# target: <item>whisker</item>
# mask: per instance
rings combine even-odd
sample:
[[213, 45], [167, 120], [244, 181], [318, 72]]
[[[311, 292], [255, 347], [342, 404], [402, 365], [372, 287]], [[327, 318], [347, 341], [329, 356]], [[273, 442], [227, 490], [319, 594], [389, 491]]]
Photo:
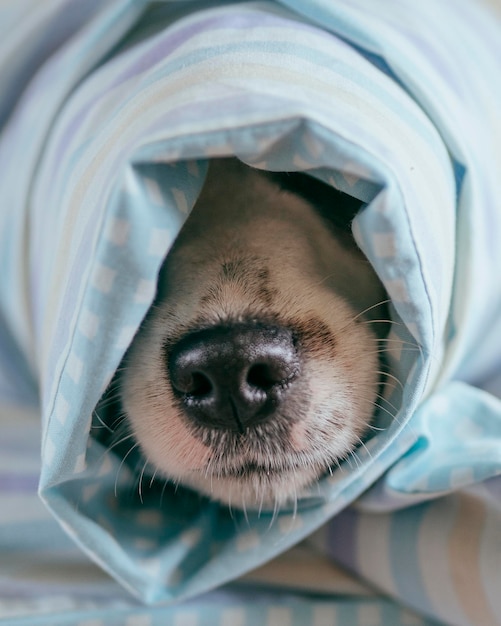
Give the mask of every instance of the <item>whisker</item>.
[[[390, 355], [395, 354], [395, 348], [390, 346], [391, 347], [382, 347], [378, 349], [370, 351], [363, 353], [368, 356], [371, 355], [384, 355], [388, 354]], [[422, 351], [416, 347], [415, 348], [409, 347], [405, 347], [399, 352], [408, 354], [415, 353], [422, 355]]]
[[149, 463], [149, 459], [146, 459], [143, 465], [139, 478], [138, 489], [138, 493], [140, 500], [141, 504], [144, 504], [143, 495], [143, 481], [145, 472], [147, 467]]
[[333, 465], [336, 466], [336, 470], [338, 470], [342, 471], [342, 469], [340, 459], [341, 458], [337, 457], [335, 458], [330, 460], [329, 463], [329, 471], [331, 476], [333, 476], [332, 467]]
[[172, 482], [167, 479], [165, 479], [164, 482], [161, 492], [160, 497], [160, 507], [164, 506], [163, 505], [163, 501], [168, 484], [169, 484]]
[[[381, 401], [384, 405], [388, 405], [394, 412], [393, 417], [395, 417], [399, 410], [394, 404], [383, 395], [379, 393], [375, 395], [375, 398]], [[382, 405], [376, 404], [376, 400], [362, 396], [358, 396], [365, 400], [369, 402], [376, 408], [380, 408]]]
[[93, 424], [91, 425], [91, 429], [103, 428], [107, 430], [108, 432], [112, 433], [114, 432], [112, 428], [102, 419], [97, 410], [94, 410], [93, 414], [93, 418], [96, 418], [100, 425], [100, 426]]
[[[403, 326], [402, 322], [396, 321], [397, 320], [386, 319], [382, 318], [384, 319], [374, 319], [364, 320], [359, 323], [366, 325], [381, 323], [399, 326]], [[361, 315], [357, 315], [356, 317], [351, 320], [355, 321], [356, 318], [360, 316]]]
[[391, 380], [395, 382], [399, 388], [403, 391], [404, 387], [403, 383], [394, 375], [389, 372], [385, 370], [377, 370], [375, 373], [381, 376]]
[[247, 511], [247, 504], [246, 500], [243, 500], [242, 504], [243, 508], [243, 512], [244, 518], [248, 528], [250, 529], [251, 527]]
[[378, 427], [372, 424], [368, 424], [368, 430], [369, 430], [377, 432], [384, 432], [388, 429], [386, 428]]
[[360, 317], [364, 315], [370, 311], [381, 306], [391, 303], [391, 299], [387, 299], [383, 300], [376, 303], [368, 307], [353, 317], [352, 320], [353, 321], [357, 320]]
[[278, 497], [275, 493], [274, 498], [274, 504], [272, 516], [270, 522], [268, 526], [268, 531], [271, 530], [271, 529], [277, 518], [280, 505], [278, 499]]
[[372, 454], [368, 448], [367, 447], [364, 441], [359, 437], [357, 437], [357, 441], [358, 440], [360, 445], [364, 448], [367, 454], [371, 460], [373, 459]]
[[150, 481], [149, 486], [150, 490], [152, 488], [156, 478], [158, 472], [158, 468], [156, 466]]
[[292, 519], [295, 521], [297, 516], [298, 510], [298, 501], [297, 490], [296, 477], [296, 473], [294, 470], [293, 489], [293, 496], [294, 500], [293, 509]]
[[228, 499], [228, 506], [230, 517], [231, 520], [235, 521], [235, 517], [232, 504], [232, 491], [230, 488]]
[[[129, 434], [114, 442], [107, 447], [106, 453], [110, 452], [112, 450], [117, 446], [123, 443], [129, 439], [133, 439], [134, 438], [134, 434], [133, 433], [129, 433]], [[135, 444], [138, 445], [140, 444]]]
[[264, 492], [262, 489], [261, 493], [260, 504], [259, 503], [258, 514], [258, 519], [260, 519], [262, 512], [262, 511], [264, 504]]
[[369, 402], [374, 408], [382, 411], [388, 414], [393, 420], [398, 418], [398, 410], [382, 396], [378, 394], [376, 397], [379, 397], [384, 403], [389, 405], [395, 412], [394, 414], [387, 408], [382, 404], [375, 401], [372, 396], [368, 397], [359, 394], [358, 397], [362, 400]]
[[122, 396], [123, 386], [120, 381], [120, 377], [116, 378], [118, 379], [113, 379], [113, 382], [109, 383], [107, 387], [99, 399], [98, 406], [106, 405], [107, 406], [115, 401], [119, 402]]
[[377, 409], [382, 411], [386, 413], [394, 420], [397, 418], [398, 413], [393, 413], [388, 409], [382, 405], [376, 402], [373, 402], [373, 406]]
[[118, 469], [117, 472], [115, 480], [114, 489], [114, 493], [115, 497], [118, 497], [118, 481], [119, 475], [124, 464], [127, 458], [131, 453], [134, 449], [138, 448], [139, 444], [139, 443], [136, 442], [128, 451], [124, 456], [122, 459]]
[[[420, 352], [421, 358], [423, 361], [425, 357], [425, 352], [423, 346], [418, 342], [407, 341], [403, 339], [398, 338], [380, 337], [375, 337], [372, 341], [381, 342], [385, 342], [389, 343], [392, 342], [399, 343], [402, 345], [414, 346], [413, 347]], [[395, 320], [365, 320], [362, 324], [381, 323], [393, 324], [395, 325], [404, 326], [404, 324]], [[434, 358], [431, 354], [427, 353], [427, 356]]]
[[348, 464], [352, 467], [350, 460], [350, 459], [354, 459], [353, 460], [357, 469], [363, 466], [360, 460], [356, 454], [356, 449], [350, 451], [348, 456], [346, 460], [347, 460]]
[[408, 341], [404, 339], [397, 337], [383, 337], [379, 338], [375, 337], [371, 340], [375, 342], [395, 343], [417, 347], [419, 347], [418, 346], [417, 342]]

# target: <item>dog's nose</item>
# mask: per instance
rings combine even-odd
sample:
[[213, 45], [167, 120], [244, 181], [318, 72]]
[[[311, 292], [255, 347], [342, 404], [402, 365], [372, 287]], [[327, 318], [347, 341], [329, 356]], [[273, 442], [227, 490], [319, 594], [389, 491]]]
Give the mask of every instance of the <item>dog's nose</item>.
[[293, 333], [287, 329], [268, 325], [248, 324], [235, 324], [227, 326], [218, 326], [194, 332], [184, 337], [173, 347], [168, 357], [168, 367], [171, 384], [175, 393], [182, 401], [186, 414], [198, 423], [214, 428], [244, 432], [248, 428], [270, 417], [283, 400], [290, 386], [299, 373], [300, 361], [296, 348]]

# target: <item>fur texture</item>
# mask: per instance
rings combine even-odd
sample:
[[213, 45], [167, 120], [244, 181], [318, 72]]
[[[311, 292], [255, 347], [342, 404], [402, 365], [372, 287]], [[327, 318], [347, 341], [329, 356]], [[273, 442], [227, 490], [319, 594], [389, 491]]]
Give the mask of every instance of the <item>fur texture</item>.
[[[233, 506], [246, 507], [276, 506], [295, 499], [304, 488], [351, 452], [368, 428], [374, 408], [381, 374], [378, 360], [377, 325], [369, 321], [380, 317], [384, 291], [373, 270], [344, 229], [328, 224], [304, 192], [293, 193], [275, 177], [251, 168], [234, 159], [212, 160], [207, 180], [198, 202], [169, 254], [159, 278], [158, 298], [128, 352], [121, 381], [122, 403], [140, 447], [160, 475]], [[238, 325], [271, 325], [291, 333], [296, 363], [292, 382], [287, 381], [278, 389], [275, 409], [266, 419], [238, 428], [215, 427], [190, 418], [186, 411], [186, 398], [177, 392], [169, 375], [169, 360], [177, 343], [197, 331]], [[342, 194], [329, 189], [320, 202], [335, 215], [341, 210]]]

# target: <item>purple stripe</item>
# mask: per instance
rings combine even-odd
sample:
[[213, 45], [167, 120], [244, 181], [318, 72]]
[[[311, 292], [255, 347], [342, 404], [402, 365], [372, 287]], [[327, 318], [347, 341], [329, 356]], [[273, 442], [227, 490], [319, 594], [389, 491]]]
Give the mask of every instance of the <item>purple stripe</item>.
[[[244, 116], [247, 109], [254, 111], [261, 110], [263, 119], [267, 117], [273, 122], [277, 115], [282, 118], [286, 101], [283, 107], [277, 106], [277, 102], [281, 102], [280, 98], [274, 97], [264, 99], [256, 95], [241, 93], [236, 96], [218, 98], [211, 103], [193, 103], [189, 105], [183, 104], [176, 108], [163, 117], [154, 119], [152, 123], [139, 138], [142, 145], [149, 133], [157, 127], [174, 128], [192, 120], [199, 121], [201, 113], [205, 113], [208, 117], [219, 114], [224, 109], [227, 115], [232, 112]], [[79, 282], [74, 278], [82, 275], [82, 263], [88, 263], [87, 255], [81, 251], [88, 249], [88, 242], [90, 235], [86, 230], [80, 238], [80, 247], [74, 254], [74, 263], [67, 273], [66, 286], [62, 287], [62, 300], [58, 307], [60, 319], [49, 356], [48, 369], [54, 372], [61, 354], [61, 346], [69, 346], [72, 330], [71, 323], [74, 307], [74, 286]], [[113, 184], [115, 173], [121, 171], [124, 160], [137, 151], [138, 138], [134, 137], [129, 144], [122, 146], [122, 150], [111, 152], [113, 159], [105, 161], [106, 171], [110, 173], [108, 186]], [[195, 154], [182, 155], [183, 158], [201, 158], [207, 142], [214, 131], [219, 138], [230, 137], [233, 129], [219, 126], [214, 130], [203, 130], [203, 137], [195, 136], [192, 145], [186, 144], [191, 149], [199, 147]], [[99, 189], [100, 198], [105, 198], [108, 191], [107, 187]], [[86, 228], [95, 229], [95, 220], [88, 219]], [[51, 381], [48, 377], [47, 382], [49, 386], [42, 395], [48, 399]], [[103, 210], [98, 201], [93, 209], [99, 213]], [[287, 120], [281, 119], [280, 124], [288, 124]]]
[[331, 520], [329, 522], [327, 528], [327, 544], [325, 547], [328, 555], [332, 557], [342, 565], [352, 570], [356, 570], [357, 560], [356, 554], [357, 538], [357, 527], [358, 515], [350, 508], [344, 510]]
[[11, 493], [36, 493], [38, 488], [39, 480], [39, 475], [18, 476], [13, 474], [0, 474], [0, 496]]
[[501, 502], [501, 476], [495, 476], [483, 482], [482, 487], [489, 496], [493, 498], [496, 503]]
[[[279, 118], [280, 123], [287, 124], [283, 114], [288, 105], [300, 114], [299, 109], [294, 108], [296, 104], [295, 100], [268, 94], [267, 95], [243, 92], [229, 95], [225, 94], [205, 102], [195, 102], [191, 104], [183, 104], [172, 110], [164, 117], [158, 117], [145, 131], [146, 135], [157, 130], [178, 124], [186, 124], [190, 119], [198, 122], [201, 114], [205, 113], [206, 117], [214, 119], [217, 126], [210, 129], [206, 128], [201, 132], [205, 136], [212, 133], [224, 133], [233, 130], [228, 125], [228, 118], [233, 115], [235, 119], [247, 119], [247, 114], [259, 112], [260, 117], [257, 121], [247, 122], [245, 127], [260, 126], [268, 120], [272, 122]], [[224, 111], [224, 125], [221, 125], [221, 111]], [[202, 151], [208, 146], [201, 142]], [[243, 127], [238, 126], [237, 131], [242, 131]], [[281, 103], [282, 107], [276, 105]], [[199, 157], [203, 157], [202, 152]]]
[[[35, 458], [40, 457], [40, 429], [36, 430], [34, 429], [27, 432], [27, 439], [21, 439], [17, 436], [9, 437], [9, 433], [6, 434], [2, 433], [2, 438], [3, 440], [0, 445], [0, 455], [29, 455], [31, 459], [34, 454]], [[36, 440], [34, 437], [36, 434]]]
[[[167, 32], [168, 38], [160, 40], [157, 44], [147, 50], [143, 56], [137, 59], [120, 74], [115, 81], [106, 88], [113, 88], [138, 73], [142, 73], [167, 57], [179, 47], [194, 36], [206, 30], [225, 29], [236, 29], [245, 31], [255, 28], [265, 27], [271, 25], [280, 26], [289, 25], [289, 21], [263, 12], [256, 15], [248, 14], [226, 14], [204, 19], [177, 29], [171, 33]], [[313, 27], [298, 23], [294, 23], [294, 27], [303, 30], [314, 30]]]
[[[156, 45], [147, 49], [145, 53], [128, 66], [108, 84], [103, 85], [103, 89], [108, 92], [134, 76], [145, 72], [161, 60], [167, 57], [190, 38], [199, 33], [225, 20], [219, 17], [209, 19], [188, 25], [175, 31], [166, 39], [161, 39]], [[92, 102], [85, 102], [69, 122], [65, 129], [61, 132], [61, 137], [56, 150], [56, 162], [60, 162], [65, 148], [70, 142], [76, 131], [83, 123], [102, 94], [101, 93], [93, 98]]]
[[[278, 115], [282, 124], [287, 124], [287, 120], [282, 120], [284, 108], [289, 104], [295, 105], [293, 100], [283, 100], [277, 96], [268, 96], [264, 98], [259, 95], [243, 93], [236, 95], [224, 95], [208, 102], [194, 102], [190, 104], [183, 104], [169, 112], [164, 116], [155, 118], [150, 126], [146, 127], [141, 136], [141, 145], [149, 134], [161, 128], [171, 128], [185, 124], [191, 120], [198, 122], [201, 114], [217, 119], [223, 109], [225, 113], [225, 126], [218, 125], [216, 129], [204, 129], [202, 136], [206, 137], [214, 133], [229, 134], [234, 130], [227, 127], [227, 118], [233, 113], [244, 119], [247, 111], [255, 112], [260, 111], [262, 120], [257, 121], [256, 126], [268, 121], [273, 123]], [[123, 165], [124, 155], [128, 158], [137, 150], [138, 137], [133, 137], [130, 143], [123, 146], [121, 150], [115, 154], [112, 162], [106, 164], [109, 172], [120, 172]], [[195, 139], [200, 145], [200, 149], [196, 155], [190, 155], [190, 158], [202, 158], [206, 147], [202, 140]], [[107, 190], [101, 190], [103, 198], [106, 194]], [[282, 103], [283, 107], [277, 106], [277, 103]], [[253, 126], [252, 122], [246, 126]], [[236, 131], [242, 131], [241, 127]], [[60, 308], [64, 311], [64, 305]], [[70, 278], [68, 285], [72, 282]]]
[[[218, 20], [213, 19], [183, 28], [174, 33], [166, 40], [161, 40], [156, 46], [147, 49], [145, 54], [126, 67], [123, 71], [103, 86], [103, 91], [95, 96], [93, 103], [97, 102], [103, 93], [108, 92], [138, 73], [143, 73], [161, 60], [166, 57], [184, 43], [188, 39], [199, 32], [205, 30], [206, 26]], [[76, 131], [83, 123], [92, 110], [92, 106], [89, 102], [85, 102], [79, 110], [75, 114], [61, 134], [61, 138], [56, 151], [56, 163], [60, 163], [62, 156]]]
[[[234, 28], [246, 31], [256, 27], [260, 28], [271, 25], [280, 26], [289, 25], [289, 21], [264, 13], [259, 13], [258, 15], [240, 14], [220, 15], [202, 20], [179, 27], [172, 32], [167, 31], [167, 37], [146, 50], [144, 54], [129, 65], [113, 80], [102, 87], [107, 93], [135, 75], [144, 73], [156, 64], [170, 55], [178, 48], [194, 36], [201, 32], [209, 30]], [[103, 91], [91, 101], [86, 101], [71, 119], [61, 133], [56, 152], [55, 163], [61, 163], [65, 151], [76, 131], [83, 123], [92, 110], [94, 105], [101, 98]], [[294, 30], [311, 31], [316, 29], [305, 24], [294, 22]]]

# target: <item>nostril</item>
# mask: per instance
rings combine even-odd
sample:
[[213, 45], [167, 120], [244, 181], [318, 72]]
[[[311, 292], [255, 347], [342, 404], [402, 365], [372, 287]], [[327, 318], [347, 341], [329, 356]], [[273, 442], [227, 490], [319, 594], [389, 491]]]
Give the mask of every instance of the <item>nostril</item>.
[[251, 386], [259, 388], [265, 390], [271, 389], [276, 383], [271, 374], [269, 367], [265, 364], [255, 364], [248, 370], [246, 382]]
[[301, 364], [292, 332], [285, 328], [250, 323], [214, 327], [189, 333], [172, 346], [166, 354], [166, 363], [172, 391], [182, 405], [184, 414], [198, 424], [242, 432], [242, 428], [261, 422], [273, 414], [281, 403], [286, 402], [286, 391], [300, 374]]
[[282, 385], [290, 378], [282, 372], [277, 371], [277, 368], [265, 363], [255, 363], [248, 371], [246, 381], [249, 386], [258, 388], [267, 392], [277, 385]]
[[169, 362], [168, 367], [170, 375], [170, 381], [174, 391], [183, 396], [200, 399], [210, 396], [214, 389], [214, 384], [208, 371], [204, 371], [203, 363], [200, 355], [188, 348], [187, 350], [182, 350], [173, 355]]
[[213, 390], [213, 386], [209, 378], [204, 374], [200, 372], [193, 372], [191, 376], [191, 380], [184, 392], [192, 396], [200, 398], [204, 396], [208, 396]]

